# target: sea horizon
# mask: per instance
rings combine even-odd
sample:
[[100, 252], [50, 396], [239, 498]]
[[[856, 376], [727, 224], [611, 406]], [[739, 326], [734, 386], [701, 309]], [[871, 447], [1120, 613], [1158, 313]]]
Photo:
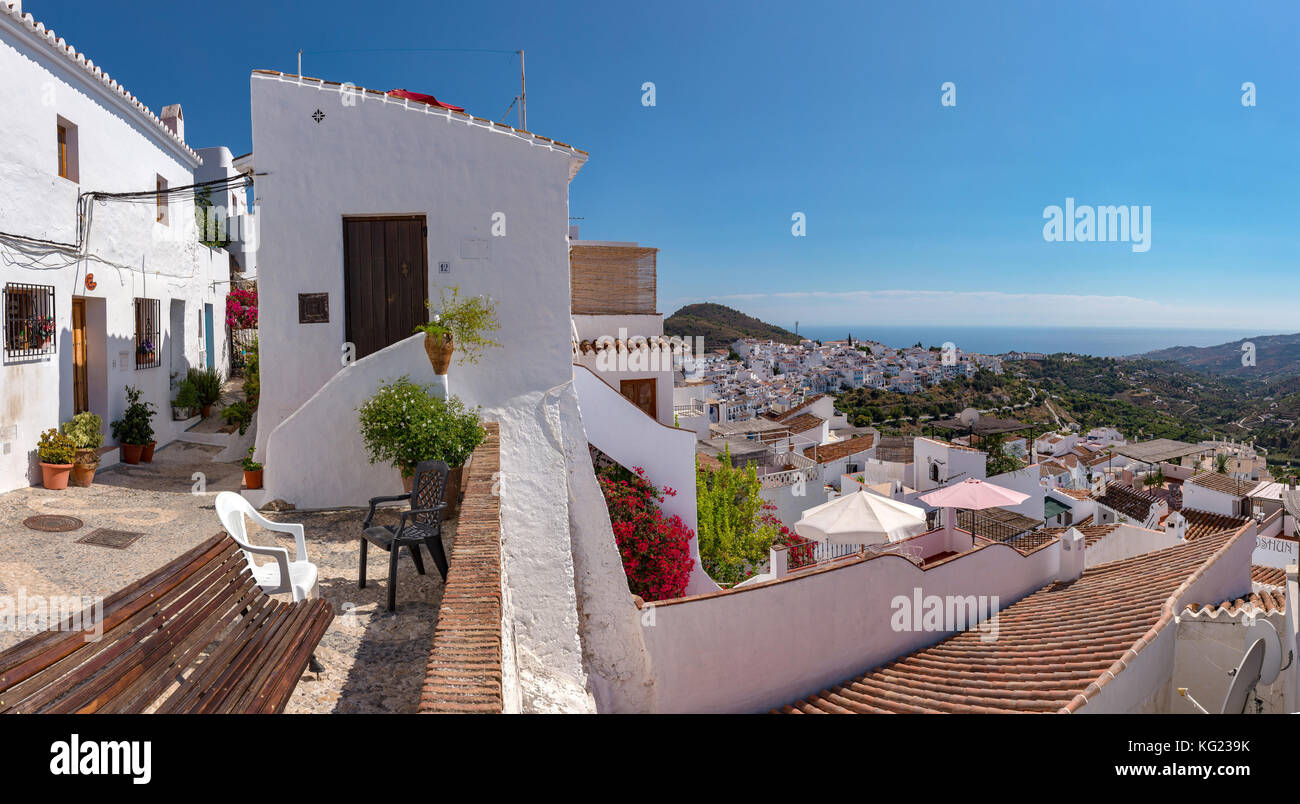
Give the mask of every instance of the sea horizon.
[[919, 342], [927, 347], [950, 342], [966, 353], [1001, 354], [1010, 351], [1052, 353], [1070, 353], [1101, 357], [1125, 357], [1177, 346], [1204, 347], [1228, 343], [1246, 338], [1288, 333], [1284, 330], [1261, 330], [1194, 328], [1054, 327], [971, 325], [957, 326], [919, 324], [913, 325], [812, 325], [799, 327], [801, 336], [818, 340], [841, 340], [850, 335], [857, 340], [871, 340], [896, 348], [912, 346]]

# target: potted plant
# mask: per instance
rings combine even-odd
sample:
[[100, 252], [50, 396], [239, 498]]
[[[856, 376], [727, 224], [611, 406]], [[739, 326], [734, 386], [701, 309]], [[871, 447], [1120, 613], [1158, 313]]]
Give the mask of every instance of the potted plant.
[[188, 376], [179, 382], [175, 399], [172, 402], [173, 418], [178, 421], [190, 418], [199, 406], [199, 399], [197, 389]]
[[76, 451], [75, 442], [70, 438], [52, 427], [41, 434], [37, 450], [42, 472], [43, 487], [53, 490], [63, 490], [67, 487]]
[[151, 339], [143, 338], [137, 345], [137, 354], [138, 362], [142, 364], [150, 364], [154, 362], [156, 349], [154, 344]]
[[415, 332], [425, 332], [425, 349], [436, 375], [445, 375], [449, 368], [452, 352], [459, 346], [461, 363], [475, 363], [485, 348], [501, 346], [485, 334], [499, 329], [495, 302], [485, 295], [460, 299], [458, 286], [451, 286], [449, 295], [447, 288], [440, 288], [440, 312], [434, 314], [429, 322], [416, 327]]
[[103, 444], [102, 419], [96, 414], [86, 411], [75, 415], [72, 419], [62, 424], [60, 428], [74, 443], [76, 449], [71, 478], [73, 484], [80, 487], [88, 487], [92, 485], [95, 472], [99, 464], [99, 449]]
[[187, 375], [187, 381], [193, 384], [197, 398], [197, 404], [201, 411], [201, 415], [206, 418], [211, 415], [212, 406], [220, 400], [222, 391], [223, 380], [220, 374], [214, 369], [190, 369]]
[[130, 464], [139, 464], [145, 447], [154, 445], [154, 435], [151, 422], [156, 408], [152, 403], [140, 401], [141, 393], [139, 389], [127, 386], [126, 393], [128, 403], [122, 418], [111, 423], [112, 437], [120, 444], [122, 462]]
[[402, 475], [404, 487], [409, 491], [416, 464], [426, 460], [441, 460], [451, 469], [445, 496], [448, 505], [443, 518], [454, 516], [458, 511], [463, 468], [474, 450], [487, 435], [480, 424], [479, 409], [470, 408], [454, 396], [446, 399], [434, 394], [432, 387], [419, 386], [404, 376], [383, 386], [358, 409], [362, 437], [368, 451], [371, 463], [390, 462]]
[[253, 458], [255, 448], [250, 446], [248, 450], [248, 455], [241, 460], [241, 464], [244, 474], [245, 487], [250, 490], [262, 488], [263, 480], [263, 464], [256, 462]]

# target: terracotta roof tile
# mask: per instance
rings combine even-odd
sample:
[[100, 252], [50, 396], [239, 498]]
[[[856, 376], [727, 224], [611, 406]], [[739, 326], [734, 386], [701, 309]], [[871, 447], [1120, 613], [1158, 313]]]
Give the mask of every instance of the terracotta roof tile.
[[1252, 564], [1251, 573], [1252, 582], [1277, 587], [1281, 589], [1285, 589], [1286, 579], [1286, 574], [1284, 568], [1270, 567]]
[[1186, 483], [1237, 497], [1246, 497], [1259, 485], [1261, 481], [1237, 480], [1228, 475], [1215, 472], [1204, 472], [1185, 481]]
[[869, 434], [829, 444], [811, 447], [804, 450], [804, 455], [820, 463], [825, 463], [844, 458], [850, 455], [868, 450], [872, 447], [874, 440], [874, 435]]
[[1248, 518], [1234, 517], [1193, 509], [1181, 509], [1179, 513], [1188, 520], [1188, 529], [1186, 537], [1189, 541], [1225, 531], [1237, 529], [1247, 522]]
[[1156, 496], [1148, 492], [1135, 490], [1119, 482], [1110, 482], [1102, 496], [1098, 498], [1097, 502], [1117, 512], [1142, 522], [1148, 517], [1151, 507], [1158, 502]]
[[1184, 584], [1204, 570], [1244, 533], [1244, 529], [1089, 568], [1075, 582], [1050, 584], [999, 612], [999, 637], [987, 643], [978, 629], [965, 631], [782, 708], [784, 713], [959, 713], [1068, 712], [1077, 710], [1098, 687], [1123, 670], [1155, 633], [1173, 621], [1173, 608]]

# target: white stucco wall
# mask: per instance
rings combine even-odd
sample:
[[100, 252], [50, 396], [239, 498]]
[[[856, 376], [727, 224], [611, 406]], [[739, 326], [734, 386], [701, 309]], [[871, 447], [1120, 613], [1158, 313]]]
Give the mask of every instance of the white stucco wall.
[[1238, 498], [1192, 483], [1182, 483], [1183, 508], [1206, 511], [1227, 516], [1240, 516]]
[[653, 624], [642, 627], [654, 666], [657, 712], [759, 712], [790, 702], [946, 637], [946, 632], [896, 632], [891, 628], [891, 600], [897, 595], [911, 597], [916, 587], [925, 595], [998, 595], [1001, 609], [1054, 579], [1057, 568], [1059, 544], [1053, 544], [1026, 556], [1003, 544], [994, 544], [924, 571], [902, 557], [884, 556], [825, 571], [718, 595], [655, 606]]
[[[157, 224], [153, 198], [142, 201], [97, 201], [91, 206], [88, 236], [83, 250], [36, 245], [0, 235], [0, 285], [12, 282], [54, 286], [57, 352], [36, 357], [4, 358], [0, 370], [0, 483], [0, 492], [41, 480], [34, 449], [41, 432], [71, 418], [73, 411], [72, 296], [87, 298], [88, 400], [91, 410], [103, 418], [107, 444], [112, 420], [120, 417], [125, 404], [124, 385], [136, 385], [159, 410], [153, 424], [160, 447], [180, 432], [170, 415], [171, 374], [200, 363], [203, 303], [213, 304], [216, 366], [228, 371], [229, 349], [223, 321], [229, 257], [196, 242], [191, 200], [171, 197], [168, 206], [169, 225]], [[155, 190], [158, 175], [174, 187], [192, 184], [198, 160], [120, 96], [87, 74], [82, 66], [35, 43], [6, 14], [0, 18], [0, 122], [0, 232], [70, 244], [77, 242], [77, 200], [79, 193], [95, 191], [116, 193]], [[159, 300], [161, 367], [134, 369], [134, 297]], [[77, 182], [58, 176], [57, 126], [59, 117], [76, 127]], [[171, 301], [185, 303], [182, 327], [172, 327]], [[94, 274], [96, 288], [86, 288], [86, 273]]]
[[1122, 524], [1110, 533], [1086, 549], [1086, 566], [1090, 567], [1174, 546], [1183, 542], [1175, 535], [1167, 532], [1163, 529], [1150, 530], [1130, 524]]

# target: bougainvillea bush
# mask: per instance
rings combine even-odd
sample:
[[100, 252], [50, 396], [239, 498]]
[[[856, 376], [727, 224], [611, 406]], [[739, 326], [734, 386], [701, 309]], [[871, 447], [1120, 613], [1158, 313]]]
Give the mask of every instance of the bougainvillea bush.
[[226, 305], [226, 324], [233, 329], [256, 329], [258, 324], [258, 296], [256, 290], [248, 289], [232, 289], [227, 296]]
[[793, 570], [814, 564], [813, 552], [816, 542], [798, 535], [780, 521], [776, 515], [777, 507], [771, 504], [764, 504], [759, 518], [760, 528], [768, 532], [774, 532], [773, 544], [788, 546], [788, 569]]
[[676, 490], [666, 487], [661, 491], [647, 480], [643, 469], [637, 467], [631, 473], [621, 467], [599, 470], [597, 477], [606, 501], [614, 534], [631, 591], [646, 601], [670, 599], [684, 594], [694, 562], [691, 556], [689, 543], [693, 533], [678, 516], [665, 517], [660, 506], [667, 497], [676, 495]]

